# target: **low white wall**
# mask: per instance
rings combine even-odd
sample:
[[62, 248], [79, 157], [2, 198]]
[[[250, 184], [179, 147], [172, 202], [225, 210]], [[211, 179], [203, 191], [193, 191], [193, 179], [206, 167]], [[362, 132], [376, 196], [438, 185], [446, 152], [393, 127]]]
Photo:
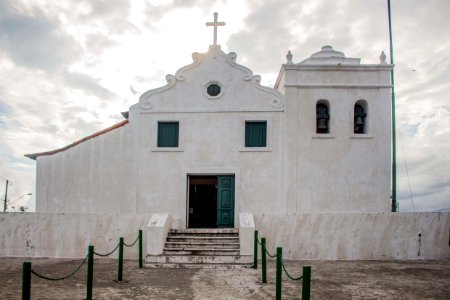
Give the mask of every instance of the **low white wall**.
[[[450, 213], [353, 213], [333, 214], [276, 214], [254, 215], [256, 228], [260, 237], [266, 237], [269, 252], [275, 253], [275, 246], [283, 246], [283, 257], [293, 259], [346, 259], [350, 260], [371, 259], [448, 259], [450, 255], [449, 239]], [[96, 252], [107, 253], [116, 246], [120, 236], [124, 237], [126, 243], [130, 244], [136, 239], [139, 229], [143, 229], [144, 256], [147, 252], [146, 245], [146, 228], [150, 215], [122, 214], [79, 214], [19, 213], [0, 213], [0, 256], [55, 257], [85, 257], [89, 244], [94, 244]], [[124, 246], [125, 258], [138, 258], [138, 249], [136, 245], [130, 248]], [[421, 236], [421, 243], [419, 244], [419, 232]], [[115, 252], [111, 257], [117, 257]], [[420, 257], [418, 254], [420, 245]]]
[[239, 213], [239, 231], [240, 251], [240, 255], [244, 256], [245, 255], [253, 255], [253, 251], [254, 237], [253, 239], [255, 229], [255, 225], [253, 215], [250, 213]]
[[151, 255], [162, 255], [164, 250], [165, 245], [168, 233], [172, 224], [172, 218], [170, 214], [164, 213], [151, 214], [151, 218], [147, 226], [147, 249], [146, 254]]
[[[337, 214], [327, 213], [325, 214], [273, 214], [255, 215], [256, 228], [259, 232], [259, 237], [266, 237], [269, 252], [274, 253], [276, 247], [283, 247], [283, 257], [291, 259], [300, 259], [313, 260], [318, 259], [341, 260], [356, 260], [371, 259], [375, 260], [394, 259], [448, 259], [450, 255], [449, 239], [450, 213], [341, 213]], [[420, 244], [418, 234], [422, 234]], [[420, 248], [420, 257], [418, 254]]]
[[[58, 213], [54, 214], [44, 213], [0, 213], [0, 256], [53, 257], [85, 257], [89, 244], [94, 245], [95, 252], [106, 253], [112, 250], [119, 243], [119, 237], [124, 237], [125, 243], [130, 244], [137, 238], [139, 229], [143, 230], [143, 249], [145, 257], [146, 234], [145, 236], [146, 226], [149, 219], [149, 215], [121, 214], [74, 214]], [[138, 258], [138, 243], [132, 247], [124, 247], [124, 258]], [[117, 258], [118, 250], [109, 257]]]

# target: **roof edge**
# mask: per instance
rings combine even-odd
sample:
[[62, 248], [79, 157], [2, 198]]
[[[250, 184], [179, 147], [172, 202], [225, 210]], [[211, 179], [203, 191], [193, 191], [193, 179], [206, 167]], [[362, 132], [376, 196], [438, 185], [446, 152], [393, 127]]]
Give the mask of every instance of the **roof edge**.
[[55, 150], [43, 152], [38, 153], [26, 154], [24, 156], [34, 160], [36, 160], [37, 157], [42, 156], [52, 155], [69, 149], [88, 140], [96, 137], [113, 130], [123, 126], [129, 123], [128, 119], [122, 121], [107, 128], [90, 135], [84, 138], [66, 146]]

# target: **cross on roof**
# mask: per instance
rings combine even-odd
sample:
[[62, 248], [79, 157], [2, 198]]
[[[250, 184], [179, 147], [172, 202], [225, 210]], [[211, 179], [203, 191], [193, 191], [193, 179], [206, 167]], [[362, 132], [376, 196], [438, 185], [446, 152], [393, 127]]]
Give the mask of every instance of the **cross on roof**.
[[218, 22], [218, 14], [216, 11], [214, 14], [214, 22], [208, 22], [207, 21], [206, 26], [213, 26], [214, 28], [214, 41], [213, 45], [217, 45], [217, 27], [220, 26], [225, 26], [225, 22]]

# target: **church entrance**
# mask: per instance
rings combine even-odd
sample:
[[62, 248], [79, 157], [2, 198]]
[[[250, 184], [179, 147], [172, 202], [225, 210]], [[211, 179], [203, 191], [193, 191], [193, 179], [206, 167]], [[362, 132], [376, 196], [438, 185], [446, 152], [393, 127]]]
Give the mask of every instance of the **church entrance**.
[[234, 176], [230, 175], [223, 176], [199, 175], [190, 175], [188, 178], [188, 228], [230, 228], [234, 227]]

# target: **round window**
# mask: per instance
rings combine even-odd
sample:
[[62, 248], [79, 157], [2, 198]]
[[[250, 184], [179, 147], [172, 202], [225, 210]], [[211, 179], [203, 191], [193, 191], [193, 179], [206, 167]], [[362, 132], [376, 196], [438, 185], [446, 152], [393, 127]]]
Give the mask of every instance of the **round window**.
[[217, 84], [211, 84], [207, 87], [207, 91], [208, 95], [215, 97], [215, 96], [219, 95], [221, 91], [221, 87]]

